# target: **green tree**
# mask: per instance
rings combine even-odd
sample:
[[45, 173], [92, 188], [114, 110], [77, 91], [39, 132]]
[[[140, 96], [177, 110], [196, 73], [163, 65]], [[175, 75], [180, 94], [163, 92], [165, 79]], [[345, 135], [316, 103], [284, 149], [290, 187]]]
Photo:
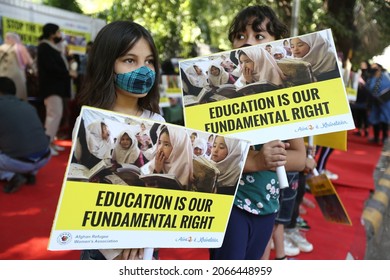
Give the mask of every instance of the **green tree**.
[[354, 52], [353, 61], [358, 62], [357, 58], [361, 60], [370, 58], [381, 53], [390, 43], [390, 1], [378, 0], [373, 1], [361, 0], [356, 2], [355, 11], [355, 24], [359, 40], [359, 44], [353, 48]]
[[108, 14], [107, 21], [110, 22], [116, 20], [132, 20], [145, 26], [152, 34], [161, 55], [161, 59], [182, 56], [189, 53], [192, 45], [193, 40], [191, 39], [183, 38], [183, 32], [195, 30], [196, 26], [192, 26], [191, 29], [182, 24], [187, 21], [188, 9], [188, 5], [189, 1], [174, 0], [166, 1], [161, 1], [143, 0], [139, 1], [125, 0], [115, 0]]
[[[231, 45], [227, 38], [228, 27], [233, 18], [240, 10], [249, 5], [260, 4], [268, 5], [273, 8], [284, 23], [291, 26], [293, 0], [265, 0], [261, 2], [254, 0], [238, 0], [220, 1], [198, 0], [168, 0], [164, 1], [148, 0], [115, 0], [111, 9], [94, 15], [110, 22], [114, 20], [125, 19], [133, 20], [143, 25], [150, 30], [154, 37], [162, 59], [173, 57], [182, 57], [186, 58], [197, 56], [201, 47], [209, 46], [211, 52], [230, 49]], [[357, 65], [359, 61], [381, 54], [390, 41], [390, 1], [386, 0], [300, 0], [299, 27], [299, 34], [304, 34], [331, 28], [334, 38], [337, 51], [343, 53], [344, 58], [348, 57]], [[45, 4], [77, 12], [80, 8], [75, 0], [45, 0]]]
[[331, 28], [335, 42], [336, 50], [342, 53], [345, 58], [349, 58], [357, 66], [361, 60], [372, 58], [375, 55], [381, 54], [390, 41], [390, 19], [389, 15], [390, 9], [389, 1], [374, 0], [302, 0], [301, 5], [299, 27], [300, 34], [308, 33], [321, 30], [327, 28]]
[[43, 4], [54, 7], [78, 13], [82, 13], [82, 11], [79, 5], [76, 0], [44, 0], [43, 3]]

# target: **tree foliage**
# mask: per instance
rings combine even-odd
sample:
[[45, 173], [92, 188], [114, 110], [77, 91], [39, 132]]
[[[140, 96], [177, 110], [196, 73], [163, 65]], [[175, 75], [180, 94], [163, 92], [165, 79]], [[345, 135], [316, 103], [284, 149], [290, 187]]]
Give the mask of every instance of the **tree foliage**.
[[78, 13], [82, 13], [82, 11], [79, 5], [76, 0], [44, 0], [43, 3], [43, 4], [54, 7]]
[[[261, 2], [254, 0], [237, 0], [221, 1], [199, 0], [168, 0], [164, 1], [148, 0], [114, 0], [112, 8], [97, 15], [109, 22], [116, 20], [125, 19], [133, 20], [143, 25], [150, 30], [154, 37], [162, 59], [173, 57], [193, 57], [198, 55], [209, 45], [208, 51], [213, 52], [230, 49], [231, 45], [227, 38], [228, 27], [235, 14], [248, 5], [262, 4], [271, 6], [281, 19], [290, 27], [292, 20], [292, 10], [293, 0], [265, 0]], [[390, 19], [389, 15], [390, 7], [389, 1], [385, 0], [300, 0], [299, 27], [299, 34], [304, 34], [321, 30], [331, 27], [335, 42], [337, 51], [342, 53], [345, 58], [349, 57], [355, 63], [382, 53], [384, 49], [390, 42]], [[78, 6], [76, 1], [52, 0], [45, 0], [59, 7], [66, 9], [74, 4]]]
[[382, 53], [385, 48], [389, 45], [390, 39], [390, 16], [389, 18], [390, 6], [389, 1], [377, 0], [301, 0], [301, 6], [299, 28], [301, 34], [317, 31], [331, 27], [337, 51], [342, 53], [344, 58], [349, 58], [356, 66], [361, 61]]

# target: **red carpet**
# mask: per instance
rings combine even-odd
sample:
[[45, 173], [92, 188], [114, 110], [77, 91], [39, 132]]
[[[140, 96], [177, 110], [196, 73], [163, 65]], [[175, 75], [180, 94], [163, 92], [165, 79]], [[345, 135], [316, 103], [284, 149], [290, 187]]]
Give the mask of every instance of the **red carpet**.
[[[10, 194], [0, 193], [0, 223], [2, 226], [0, 233], [0, 259], [75, 259], [79, 258], [79, 252], [61, 251], [47, 251], [47, 246], [53, 220], [61, 188], [63, 178], [68, 159], [70, 147], [67, 147], [67, 150], [58, 156], [52, 158], [49, 163], [38, 173], [36, 186], [23, 186], [18, 192]], [[4, 183], [1, 182], [1, 189]], [[64, 143], [70, 145], [71, 143]]]
[[[360, 220], [364, 204], [369, 195], [369, 191], [374, 189], [373, 173], [380, 156], [382, 147], [367, 145], [367, 140], [353, 135], [348, 136], [348, 152], [334, 151], [329, 160], [328, 167], [331, 171], [339, 174], [339, 179], [334, 184], [345, 207], [352, 221], [352, 226], [339, 225], [325, 221], [318, 207], [314, 209], [307, 209], [308, 213], [303, 216], [311, 226], [311, 230], [306, 233], [306, 238], [315, 245], [312, 253], [302, 253], [295, 258], [299, 260], [341, 260], [346, 258], [348, 252], [356, 259], [364, 259], [366, 241], [365, 232]], [[23, 186], [18, 193], [10, 194], [0, 193], [0, 223], [2, 227], [0, 234], [0, 259], [7, 260], [21, 260], [36, 259], [40, 260], [71, 259], [79, 259], [79, 251], [47, 251], [47, 244], [56, 208], [69, 153], [69, 146], [65, 152], [61, 152], [60, 156], [53, 157], [48, 165], [41, 170], [37, 177], [37, 184], [33, 186]], [[172, 259], [197, 260], [208, 259], [208, 249], [160, 249], [160, 259]], [[315, 201], [312, 196], [308, 195], [309, 200]], [[63, 142], [64, 145], [71, 145], [67, 142]], [[4, 186], [1, 181], [0, 187]]]
[[327, 168], [340, 176], [335, 185], [341, 186], [373, 190], [374, 186], [373, 173], [382, 150], [381, 146], [370, 144], [367, 143], [367, 138], [353, 135], [349, 132], [348, 137], [348, 151], [334, 150], [329, 159]]

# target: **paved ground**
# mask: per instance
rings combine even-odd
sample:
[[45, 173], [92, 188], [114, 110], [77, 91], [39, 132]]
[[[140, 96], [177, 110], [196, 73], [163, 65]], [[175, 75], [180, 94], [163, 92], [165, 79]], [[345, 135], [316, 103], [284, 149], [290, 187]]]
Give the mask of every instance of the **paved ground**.
[[371, 199], [366, 202], [366, 209], [368, 207], [376, 210], [376, 218], [371, 220], [373, 223], [368, 223], [366, 226], [367, 237], [366, 260], [390, 260], [390, 209], [389, 205], [390, 191], [390, 142], [387, 142], [384, 146], [380, 160], [378, 162], [376, 170], [373, 175], [375, 180], [375, 193], [373, 193]]
[[388, 207], [386, 212], [383, 216], [382, 226], [378, 233], [372, 238], [368, 241], [365, 259], [368, 260], [390, 260], [390, 212]]

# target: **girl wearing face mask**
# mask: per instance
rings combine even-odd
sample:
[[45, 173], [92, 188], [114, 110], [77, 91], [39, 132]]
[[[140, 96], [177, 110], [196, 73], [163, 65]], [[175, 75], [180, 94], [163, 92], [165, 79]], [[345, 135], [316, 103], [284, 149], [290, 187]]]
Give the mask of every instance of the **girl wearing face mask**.
[[80, 104], [114, 111], [143, 118], [147, 118], [158, 121], [164, 121], [163, 117], [159, 114], [159, 97], [158, 84], [159, 70], [157, 49], [151, 36], [147, 30], [140, 25], [133, 22], [123, 21], [117, 21], [107, 25], [100, 31], [95, 40], [89, 56], [86, 77], [85, 86], [78, 96], [78, 100]]
[[[84, 87], [77, 97], [80, 105], [85, 105], [114, 111], [126, 114], [158, 121], [166, 121], [159, 113], [159, 95], [158, 86], [159, 76], [158, 53], [151, 34], [142, 26], [134, 22], [126, 21], [115, 21], [102, 28], [95, 40], [89, 56]], [[104, 250], [83, 250], [81, 259], [143, 259], [143, 249], [106, 249]]]

